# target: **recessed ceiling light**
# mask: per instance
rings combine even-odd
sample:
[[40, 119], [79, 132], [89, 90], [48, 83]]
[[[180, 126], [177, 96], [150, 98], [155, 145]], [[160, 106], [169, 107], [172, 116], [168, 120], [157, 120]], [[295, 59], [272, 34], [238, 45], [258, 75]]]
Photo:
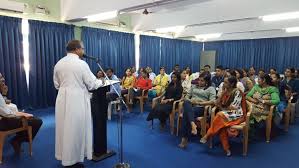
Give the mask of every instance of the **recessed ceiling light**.
[[95, 22], [99, 21], [106, 20], [114, 18], [118, 16], [118, 11], [116, 10], [114, 11], [106, 12], [93, 15], [91, 15], [83, 18], [87, 18], [88, 22]]
[[264, 21], [278, 21], [285, 20], [294, 19], [298, 19], [299, 17], [299, 12], [286, 12], [288, 13], [283, 13], [268, 15], [262, 16], [258, 18], [260, 18]]
[[286, 28], [285, 31], [288, 33], [299, 32], [299, 27], [288, 27], [290, 28]]
[[204, 40], [215, 38], [218, 38], [222, 36], [222, 33], [213, 33], [211, 34], [201, 34], [194, 36], [197, 38], [195, 39]]
[[185, 28], [185, 26], [172, 26], [174, 27], [169, 27], [156, 29], [156, 32], [159, 33], [177, 33], [182, 32]]

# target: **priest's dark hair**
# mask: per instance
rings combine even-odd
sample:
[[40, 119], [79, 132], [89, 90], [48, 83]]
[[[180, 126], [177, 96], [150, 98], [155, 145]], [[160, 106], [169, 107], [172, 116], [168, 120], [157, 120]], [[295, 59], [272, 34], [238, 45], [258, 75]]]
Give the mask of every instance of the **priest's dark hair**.
[[66, 49], [67, 52], [71, 52], [76, 50], [77, 49], [78, 49], [82, 48], [82, 44], [80, 40], [72, 40], [68, 42]]

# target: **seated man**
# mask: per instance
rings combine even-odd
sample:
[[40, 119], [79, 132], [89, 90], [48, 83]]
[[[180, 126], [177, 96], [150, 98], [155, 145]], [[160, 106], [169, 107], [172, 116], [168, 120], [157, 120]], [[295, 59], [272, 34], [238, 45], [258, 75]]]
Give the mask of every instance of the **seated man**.
[[0, 74], [1, 82], [3, 82], [4, 84], [3, 88], [1, 92], [2, 95], [6, 103], [11, 110], [16, 111], [18, 110], [16, 105], [11, 102], [12, 101], [8, 99], [7, 96], [8, 90], [8, 86], [6, 85], [5, 84], [5, 79], [1, 73]]
[[151, 67], [148, 66], [147, 65], [146, 70], [149, 75], [149, 79], [150, 77], [151, 81], [154, 81], [156, 76], [156, 74], [152, 71]]
[[218, 88], [215, 90], [218, 90], [219, 85], [223, 82], [224, 78], [223, 72], [223, 68], [220, 64], [218, 67], [217, 65], [215, 72], [215, 76], [212, 77], [212, 85], [216, 88]]
[[[118, 93], [117, 95], [116, 91], [119, 93], [121, 93], [121, 90], [120, 83], [117, 83], [110, 86], [110, 91], [106, 93], [106, 96], [107, 100], [111, 101], [115, 101], [118, 97]], [[114, 70], [112, 68], [108, 68], [106, 71], [106, 73], [109, 79], [112, 80], [119, 80], [115, 74], [114, 76]], [[115, 90], [113, 89], [115, 88]], [[114, 88], [113, 87], [114, 85]]]
[[[0, 130], [4, 131], [7, 130], [18, 128], [22, 126], [22, 121], [19, 117], [18, 119], [17, 116], [23, 116], [27, 118], [28, 120], [28, 125], [33, 127], [32, 128], [32, 137], [33, 139], [36, 135], [42, 124], [42, 120], [36, 117], [35, 117], [31, 114], [26, 113], [13, 110], [9, 108], [4, 99], [2, 95], [3, 90], [4, 92], [5, 86], [4, 88], [5, 84], [1, 79], [0, 86], [0, 115], [4, 117], [6, 117], [0, 121]], [[21, 151], [21, 144], [28, 141], [28, 137], [27, 132], [20, 132], [22, 133], [17, 133], [17, 135], [10, 141], [16, 153], [19, 154]], [[0, 78], [3, 78], [1, 74]], [[12, 116], [8, 118], [7, 119], [8, 116]]]

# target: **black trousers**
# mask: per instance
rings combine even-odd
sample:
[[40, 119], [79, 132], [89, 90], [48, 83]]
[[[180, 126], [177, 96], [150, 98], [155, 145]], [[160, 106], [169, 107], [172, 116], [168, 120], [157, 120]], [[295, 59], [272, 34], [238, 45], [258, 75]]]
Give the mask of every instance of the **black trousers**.
[[118, 95], [117, 94], [112, 92], [108, 92], [106, 95], [106, 99], [110, 102], [111, 101], [115, 101], [118, 97]]
[[161, 123], [165, 124], [168, 117], [172, 110], [172, 105], [173, 107], [172, 103], [169, 103], [165, 104], [158, 104], [149, 114], [147, 118], [147, 122], [148, 121], [152, 120], [156, 118], [160, 120]]
[[[0, 120], [0, 129], [1, 131], [5, 131], [22, 127], [22, 119], [18, 118], [2, 118], [2, 120]], [[36, 117], [31, 117], [33, 118], [28, 119], [28, 125], [32, 127], [32, 138], [33, 140], [39, 130], [42, 124], [43, 123], [41, 119]], [[14, 139], [20, 142], [28, 142], [28, 136], [27, 131], [25, 131], [17, 133]]]
[[204, 108], [202, 107], [193, 107], [190, 101], [185, 101], [184, 104], [183, 116], [182, 120], [181, 135], [182, 137], [187, 138], [191, 136], [191, 132], [192, 128], [191, 129], [191, 124], [192, 120], [194, 122], [196, 117], [198, 117], [203, 116]]

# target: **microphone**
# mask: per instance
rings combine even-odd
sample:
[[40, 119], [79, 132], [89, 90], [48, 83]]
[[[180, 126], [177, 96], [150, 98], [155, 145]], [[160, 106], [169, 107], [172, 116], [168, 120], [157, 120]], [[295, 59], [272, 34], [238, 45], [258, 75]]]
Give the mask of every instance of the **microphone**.
[[97, 61], [102, 61], [100, 59], [95, 57], [89, 56], [85, 54], [83, 54], [83, 58], [89, 59]]

